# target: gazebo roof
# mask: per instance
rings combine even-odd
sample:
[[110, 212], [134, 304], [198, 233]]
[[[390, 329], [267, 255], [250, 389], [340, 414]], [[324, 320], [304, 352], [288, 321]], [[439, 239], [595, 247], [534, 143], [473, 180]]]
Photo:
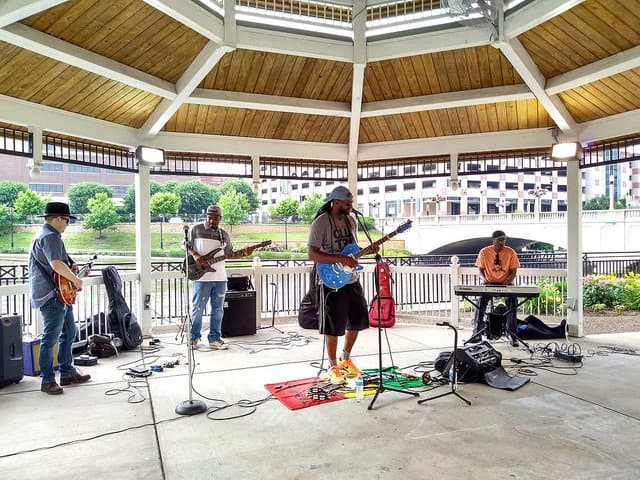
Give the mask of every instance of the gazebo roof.
[[[509, 8], [514, 2], [507, 2], [504, 21], [460, 15], [454, 23], [436, 1], [388, 2], [347, 2], [341, 0], [268, 2], [238, 0], [226, 6], [212, 1], [137, 0], [105, 1], [14, 0], [0, 7], [0, 121], [13, 125], [42, 127], [45, 131], [120, 145], [152, 144], [173, 150], [345, 160], [349, 151], [366, 160], [423, 154], [548, 146], [554, 141], [547, 129], [557, 126], [561, 137], [586, 141], [635, 133], [640, 130], [640, 9], [637, 0], [534, 0]], [[326, 34], [315, 32], [320, 17], [335, 30]], [[263, 23], [278, 16], [295, 23], [274, 26]], [[442, 17], [443, 24], [428, 26], [417, 22]], [[449, 7], [471, 8], [466, 0], [455, 0]], [[397, 32], [380, 30], [398, 24]]]

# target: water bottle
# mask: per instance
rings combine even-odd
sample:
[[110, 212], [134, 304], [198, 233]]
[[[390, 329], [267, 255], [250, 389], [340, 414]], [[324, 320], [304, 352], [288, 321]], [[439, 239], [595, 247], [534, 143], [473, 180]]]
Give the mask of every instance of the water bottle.
[[355, 381], [355, 396], [358, 401], [364, 398], [364, 384], [363, 379], [361, 375], [358, 375]]
[[452, 364], [452, 365], [449, 371], [449, 380], [451, 385], [453, 385], [455, 384], [456, 376], [456, 372], [455, 365]]

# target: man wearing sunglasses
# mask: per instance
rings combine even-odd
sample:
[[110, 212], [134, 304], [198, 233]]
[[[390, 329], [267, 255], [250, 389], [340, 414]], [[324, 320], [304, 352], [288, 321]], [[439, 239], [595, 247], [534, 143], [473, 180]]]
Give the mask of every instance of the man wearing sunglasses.
[[[492, 233], [492, 245], [482, 248], [474, 265], [479, 268], [479, 274], [484, 285], [512, 285], [516, 276], [517, 270], [520, 266], [516, 252], [510, 247], [506, 246], [506, 233], [501, 230], [497, 230]], [[506, 301], [507, 316], [506, 323], [506, 329], [511, 341], [511, 346], [517, 346], [518, 342], [514, 336], [516, 331], [517, 296], [507, 296]], [[473, 336], [487, 327], [484, 318], [486, 309], [491, 296], [480, 296], [473, 322]]]
[[[67, 253], [61, 236], [68, 226], [70, 219], [76, 219], [70, 212], [69, 205], [61, 202], [48, 202], [45, 207], [44, 222], [41, 232], [32, 243], [29, 256], [29, 276], [31, 303], [33, 307], [40, 309], [43, 325], [43, 331], [39, 353], [39, 362], [42, 380], [41, 391], [50, 395], [63, 394], [63, 386], [84, 383], [90, 379], [90, 375], [81, 374], [73, 365], [72, 347], [76, 334], [76, 326], [72, 306], [61, 303], [56, 296], [56, 289], [53, 278], [55, 272], [69, 280], [78, 290], [82, 288], [82, 279], [77, 277], [78, 269]], [[54, 347], [59, 341], [58, 361], [60, 368], [60, 386], [56, 381], [53, 365]]]

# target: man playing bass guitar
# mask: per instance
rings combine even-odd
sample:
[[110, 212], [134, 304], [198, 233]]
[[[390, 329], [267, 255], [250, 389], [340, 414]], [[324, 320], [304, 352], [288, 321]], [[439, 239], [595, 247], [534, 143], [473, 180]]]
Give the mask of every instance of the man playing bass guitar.
[[[324, 305], [324, 314], [321, 314], [320, 333], [325, 335], [327, 354], [330, 363], [329, 376], [331, 383], [339, 384], [345, 382], [344, 374], [357, 375], [363, 372], [355, 366], [350, 356], [359, 332], [369, 327], [367, 303], [359, 280], [358, 273], [354, 271], [345, 285], [338, 289], [322, 286], [321, 305]], [[357, 237], [356, 221], [351, 215], [353, 196], [345, 186], [338, 186], [330, 194], [311, 226], [308, 242], [309, 259], [317, 263], [338, 263], [348, 268], [358, 267], [358, 261], [354, 256], [337, 254], [349, 244], [355, 244]], [[338, 336], [345, 336], [341, 358], [336, 358], [337, 350]]]
[[[61, 302], [57, 297], [54, 281], [54, 272], [68, 279], [77, 290], [82, 289], [82, 280], [76, 275], [78, 271], [66, 251], [61, 235], [66, 229], [70, 220], [77, 218], [71, 215], [67, 203], [51, 202], [46, 204], [42, 230], [32, 243], [29, 255], [29, 281], [32, 308], [40, 308], [43, 325], [43, 331], [39, 353], [39, 362], [42, 380], [41, 391], [50, 395], [63, 394], [62, 386], [87, 382], [91, 375], [83, 375], [74, 367], [72, 351], [76, 330], [72, 306]], [[58, 361], [60, 368], [60, 386], [56, 381], [53, 366], [54, 346], [59, 341]]]
[[[193, 346], [198, 344], [201, 337], [202, 315], [207, 302], [211, 302], [210, 324], [208, 336], [209, 347], [216, 350], [226, 349], [227, 347], [221, 338], [221, 324], [224, 311], [224, 303], [227, 286], [227, 277], [224, 260], [212, 265], [198, 280], [194, 281], [193, 286], [190, 341]], [[206, 212], [206, 219], [203, 223], [195, 224], [188, 230], [187, 237], [188, 243], [183, 246], [199, 266], [208, 266], [206, 255], [215, 250], [220, 250], [228, 258], [240, 258], [251, 254], [254, 250], [249, 247], [234, 254], [231, 239], [228, 233], [219, 226], [222, 216], [221, 208], [216, 205], [210, 205]]]

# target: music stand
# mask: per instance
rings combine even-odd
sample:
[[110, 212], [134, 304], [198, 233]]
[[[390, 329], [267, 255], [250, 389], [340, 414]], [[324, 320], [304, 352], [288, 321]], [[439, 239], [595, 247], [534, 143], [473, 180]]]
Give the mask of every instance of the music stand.
[[187, 347], [188, 369], [188, 386], [189, 392], [188, 399], [179, 403], [175, 408], [175, 412], [180, 415], [195, 415], [207, 411], [207, 404], [201, 400], [194, 400], [192, 395], [193, 391], [192, 383], [193, 365], [195, 358], [190, 338], [191, 322], [191, 312], [189, 311], [188, 284], [188, 272], [189, 268], [188, 257], [188, 228], [186, 225], [184, 229], [185, 255], [185, 277], [187, 284], [185, 291], [187, 299], [183, 299], [183, 305], [187, 307], [187, 312], [185, 320], [182, 324], [187, 326], [186, 330], [188, 335]]
[[453, 394], [470, 406], [471, 402], [464, 398], [456, 391], [458, 378], [457, 372], [456, 355], [458, 339], [458, 334], [457, 329], [448, 322], [444, 322], [436, 324], [439, 326], [446, 326], [454, 330], [454, 341], [453, 350], [448, 364], [452, 370], [452, 380], [450, 380], [451, 389], [450, 391], [433, 397], [422, 399], [417, 402], [419, 404], [449, 395]]
[[380, 287], [378, 273], [378, 267], [381, 262], [381, 256], [377, 253], [375, 257], [376, 265], [374, 272], [374, 285], [378, 302], [377, 309], [378, 319], [377, 317], [378, 331], [378, 384], [376, 392], [368, 406], [368, 410], [372, 410], [375, 403], [380, 393], [384, 392], [386, 390], [407, 394], [414, 396], [419, 396], [419, 393], [411, 391], [385, 386], [383, 384], [382, 347], [382, 333], [381, 306]]

